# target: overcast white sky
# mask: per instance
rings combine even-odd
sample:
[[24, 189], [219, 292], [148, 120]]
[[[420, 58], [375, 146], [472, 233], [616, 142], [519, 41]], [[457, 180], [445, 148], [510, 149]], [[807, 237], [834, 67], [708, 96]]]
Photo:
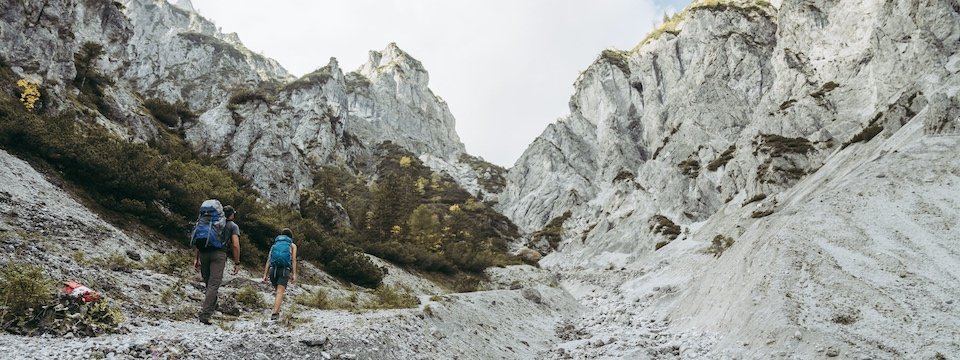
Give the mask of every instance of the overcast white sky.
[[382, 50], [392, 41], [423, 63], [430, 75], [430, 86], [434, 93], [445, 99], [457, 121], [457, 130], [468, 152], [509, 168], [546, 126], [566, 114], [575, 79], [606, 47], [629, 49], [638, 43], [665, 11], [672, 12], [685, 6], [690, 1], [678, 0], [494, 0], [472, 1], [440, 0], [279, 0], [269, 1], [191, 0], [198, 13], [215, 22], [223, 32], [236, 32], [247, 47], [275, 59], [297, 77], [326, 64], [330, 57], [336, 57], [343, 71], [355, 70], [368, 59], [368, 50]]

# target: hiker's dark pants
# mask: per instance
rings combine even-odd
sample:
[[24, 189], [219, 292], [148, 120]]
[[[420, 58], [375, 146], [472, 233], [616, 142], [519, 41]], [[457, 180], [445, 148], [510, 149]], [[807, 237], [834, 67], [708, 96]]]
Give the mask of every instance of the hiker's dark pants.
[[226, 252], [219, 251], [200, 252], [200, 268], [202, 277], [205, 284], [206, 295], [202, 305], [199, 317], [202, 320], [208, 320], [213, 314], [217, 307], [218, 290], [222, 282], [227, 256]]

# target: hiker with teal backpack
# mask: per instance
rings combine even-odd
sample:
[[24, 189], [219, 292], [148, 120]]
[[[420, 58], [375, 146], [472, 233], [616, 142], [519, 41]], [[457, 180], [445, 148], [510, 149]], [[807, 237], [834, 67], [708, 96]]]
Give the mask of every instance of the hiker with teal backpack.
[[274, 243], [271, 248], [265, 266], [263, 280], [265, 282], [269, 280], [275, 289], [276, 295], [271, 320], [278, 320], [280, 309], [288, 282], [295, 282], [297, 275], [297, 261], [296, 254], [297, 248], [292, 239], [293, 235], [289, 228], [284, 228], [279, 236], [274, 239]]

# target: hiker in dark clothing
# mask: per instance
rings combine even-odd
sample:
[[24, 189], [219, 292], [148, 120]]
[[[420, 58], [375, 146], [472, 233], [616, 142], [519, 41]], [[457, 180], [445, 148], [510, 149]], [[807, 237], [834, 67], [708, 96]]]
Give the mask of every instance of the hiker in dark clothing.
[[222, 281], [228, 252], [232, 252], [234, 263], [233, 275], [239, 273], [240, 257], [239, 235], [240, 231], [238, 226], [234, 221], [237, 211], [231, 206], [224, 206], [223, 211], [226, 222], [220, 235], [225, 246], [221, 249], [197, 250], [194, 266], [200, 272], [206, 287], [206, 294], [199, 315], [200, 323], [211, 324], [210, 319], [217, 307], [218, 291]]
[[266, 263], [264, 269], [263, 281], [266, 282], [269, 280], [275, 289], [276, 295], [271, 320], [278, 320], [280, 308], [289, 282], [295, 282], [297, 277], [297, 248], [292, 240], [293, 236], [292, 231], [288, 228], [284, 228], [279, 236], [276, 237], [272, 246]]

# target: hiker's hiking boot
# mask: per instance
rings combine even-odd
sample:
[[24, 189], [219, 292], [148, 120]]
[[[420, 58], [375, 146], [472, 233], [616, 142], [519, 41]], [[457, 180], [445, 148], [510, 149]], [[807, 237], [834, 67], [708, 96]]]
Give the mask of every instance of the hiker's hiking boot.
[[275, 321], [279, 320], [279, 313], [273, 313], [271, 316], [271, 321]]

